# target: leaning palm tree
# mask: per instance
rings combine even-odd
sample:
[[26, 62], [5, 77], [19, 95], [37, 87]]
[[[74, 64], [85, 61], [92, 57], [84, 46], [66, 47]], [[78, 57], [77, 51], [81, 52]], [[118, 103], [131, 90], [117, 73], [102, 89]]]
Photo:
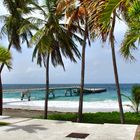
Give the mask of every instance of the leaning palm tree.
[[[0, 46], [0, 65], [5, 64], [9, 70], [10, 68], [11, 70], [11, 56], [10, 52], [6, 49], [4, 47]], [[0, 94], [0, 108], [2, 108], [3, 103], [3, 94]], [[0, 93], [2, 93], [2, 87], [1, 74], [0, 77]], [[0, 114], [2, 114], [2, 109], [0, 110]]]
[[[25, 40], [27, 44], [27, 47], [29, 44], [28, 37], [32, 36], [32, 34], [30, 30], [26, 29], [25, 31], [25, 28], [23, 33], [19, 35], [19, 29], [25, 24], [27, 24], [27, 20], [24, 19], [24, 15], [29, 14], [32, 10], [31, 6], [29, 5], [33, 5], [36, 1], [37, 0], [4, 0], [3, 3], [6, 8], [8, 12], [8, 14], [6, 15], [0, 16], [0, 18], [4, 25], [3, 26], [1, 29], [1, 34], [7, 36], [9, 42], [8, 49], [9, 51], [11, 48], [12, 47], [16, 49], [16, 50], [20, 52], [21, 50], [21, 42], [22, 44]], [[0, 76], [2, 73], [2, 71], [5, 64], [3, 63], [0, 67]], [[2, 90], [1, 88], [0, 94], [2, 94]], [[2, 110], [2, 108], [0, 108], [0, 110]], [[0, 85], [1, 87], [3, 86], [1, 85]], [[1, 104], [0, 107], [2, 106]], [[1, 75], [0, 77], [1, 79]], [[0, 115], [2, 115], [1, 113]], [[0, 111], [1, 112], [3, 111]]]
[[120, 10], [122, 13], [122, 11], [125, 13], [127, 9], [128, 4], [129, 5], [128, 1], [120, 0], [113, 0], [105, 1], [101, 0], [92, 2], [92, 1], [85, 0], [85, 2], [89, 10], [90, 16], [89, 24], [91, 33], [92, 34], [95, 32], [101, 36], [104, 43], [107, 39], [109, 39], [112, 55], [112, 59], [114, 71], [114, 74], [116, 86], [118, 98], [118, 102], [119, 106], [121, 123], [124, 123], [124, 115], [123, 111], [121, 94], [119, 82], [119, 78], [118, 74], [116, 58], [115, 49], [115, 38], [114, 33], [116, 21], [116, 18], [119, 17], [117, 12], [116, 11]]
[[[85, 6], [84, 5], [83, 0], [70, 0], [72, 1], [66, 0], [59, 0], [59, 11], [62, 11], [60, 10], [65, 9], [65, 13], [68, 20], [68, 24], [67, 26], [69, 31], [73, 31], [74, 30], [74, 32], [78, 31], [78, 34], [79, 32], [82, 37], [83, 35], [83, 43], [81, 44], [82, 48], [82, 58], [81, 71], [81, 75], [80, 92], [79, 102], [78, 117], [78, 122], [82, 122], [83, 103], [83, 92], [85, 80], [85, 56], [87, 40], [88, 40], [90, 46], [89, 32], [88, 27], [88, 22], [87, 24], [88, 18], [88, 12]], [[76, 27], [77, 29], [76, 31], [75, 29]]]
[[[42, 13], [44, 17], [41, 27], [35, 34], [32, 38], [30, 43], [35, 45], [35, 48], [33, 54], [33, 58], [37, 57], [37, 64], [39, 64], [41, 66], [43, 62], [46, 72], [46, 88], [45, 105], [44, 118], [47, 119], [48, 113], [48, 106], [49, 86], [49, 63], [51, 59], [51, 61], [53, 66], [56, 67], [57, 65], [61, 65], [64, 69], [64, 65], [62, 57], [63, 56], [70, 59], [71, 61], [76, 62], [75, 56], [78, 56], [76, 57], [80, 58], [80, 54], [74, 41], [72, 37], [74, 37], [74, 38], [82, 41], [82, 39], [75, 35], [69, 32], [68, 31], [65, 26], [66, 25], [61, 22], [60, 22], [63, 17], [63, 13], [57, 11], [57, 0], [52, 0], [50, 1], [46, 0], [45, 4], [46, 5], [42, 7], [38, 7], [39, 9]], [[37, 22], [41, 20], [42, 19], [36, 19]]]

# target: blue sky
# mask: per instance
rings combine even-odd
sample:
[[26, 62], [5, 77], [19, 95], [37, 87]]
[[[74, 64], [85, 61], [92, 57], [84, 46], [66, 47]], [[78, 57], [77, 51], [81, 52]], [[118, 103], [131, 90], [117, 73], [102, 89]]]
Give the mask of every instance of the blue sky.
[[[16, 84], [14, 83], [20, 84], [25, 83], [29, 84], [36, 83], [45, 83], [45, 69], [42, 67], [41, 69], [38, 65], [37, 67], [36, 61], [32, 62], [32, 56], [33, 48], [28, 50], [25, 44], [23, 46], [22, 53], [18, 53], [13, 48], [11, 51], [13, 59], [12, 61], [13, 67], [12, 65], [13, 69], [9, 72], [5, 67], [2, 74], [3, 82], [3, 83], [8, 84]], [[103, 48], [100, 40], [96, 40], [96, 41], [92, 43], [91, 47], [87, 46], [86, 53], [86, 66], [85, 79], [85, 83], [114, 83], [114, 76], [112, 64], [111, 49], [110, 51], [109, 43], [106, 43], [105, 47]], [[119, 47], [122, 40], [127, 27], [124, 23], [118, 21], [116, 27], [115, 33], [116, 41], [116, 54], [118, 67], [119, 77], [121, 83], [139, 83], [140, 77], [140, 62], [139, 51], [135, 52], [134, 54], [137, 60], [136, 62], [126, 62], [119, 52]], [[69, 60], [64, 59], [64, 60], [66, 71], [64, 72], [62, 68], [58, 66], [57, 68], [53, 68], [52, 64], [50, 67], [50, 83], [79, 83], [80, 81], [81, 62], [79, 59], [76, 64], [71, 63]], [[6, 13], [6, 9], [2, 6], [2, 1], [0, 1], [0, 15], [2, 15]], [[4, 45], [6, 48], [8, 44], [6, 37], [2, 37], [4, 38], [0, 40], [0, 44]], [[80, 51], [81, 50], [81, 46], [79, 46]]]

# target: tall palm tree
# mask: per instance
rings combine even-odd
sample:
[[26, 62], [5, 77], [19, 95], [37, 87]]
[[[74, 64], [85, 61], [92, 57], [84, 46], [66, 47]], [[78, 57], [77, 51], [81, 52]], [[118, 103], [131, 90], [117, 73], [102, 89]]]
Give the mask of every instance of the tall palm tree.
[[117, 67], [115, 49], [115, 38], [114, 33], [116, 21], [116, 17], [118, 17], [118, 13], [115, 11], [119, 9], [122, 13], [122, 11], [126, 11], [128, 4], [126, 1], [122, 0], [113, 0], [105, 1], [101, 0], [93, 2], [84, 0], [89, 10], [90, 16], [89, 24], [91, 32], [92, 33], [96, 32], [95, 31], [101, 36], [103, 41], [105, 41], [109, 38], [112, 55], [112, 59], [114, 71], [114, 74], [116, 86], [117, 91], [119, 108], [120, 112], [120, 117], [121, 123], [125, 123], [123, 110], [122, 104], [121, 93], [120, 89], [118, 72]]
[[[80, 54], [74, 41], [73, 42], [73, 36], [74, 38], [82, 41], [82, 39], [75, 35], [69, 32], [68, 31], [65, 27], [65, 24], [61, 23], [61, 19], [63, 18], [63, 13], [57, 11], [57, 0], [52, 0], [50, 1], [46, 0], [45, 6], [38, 8], [41, 10], [44, 17], [44, 18], [42, 21], [43, 24], [42, 24], [40, 29], [36, 32], [31, 41], [32, 42], [30, 43], [35, 45], [35, 48], [33, 54], [33, 58], [37, 57], [37, 65], [38, 63], [41, 67], [42, 63], [43, 63], [46, 70], [46, 90], [45, 105], [44, 118], [47, 119], [48, 113], [48, 106], [49, 86], [49, 64], [50, 60], [55, 68], [57, 65], [61, 65], [64, 69], [64, 65], [62, 57], [63, 56], [70, 59], [71, 61], [76, 62], [75, 56], [78, 56], [76, 57], [80, 58]], [[38, 21], [38, 19], [35, 20]]]
[[89, 32], [88, 27], [88, 12], [85, 6], [84, 5], [83, 0], [70, 0], [72, 1], [66, 0], [60, 0], [59, 3], [59, 12], [62, 9], [66, 9], [66, 16], [68, 19], [68, 30], [70, 31], [74, 30], [74, 32], [76, 31], [75, 28], [76, 28], [80, 29], [78, 30], [81, 35], [82, 37], [83, 35], [83, 41], [81, 45], [82, 45], [82, 56], [81, 71], [81, 75], [80, 92], [79, 102], [78, 117], [78, 122], [82, 122], [83, 103], [83, 92], [85, 80], [85, 55], [87, 40], [88, 40], [90, 46]]
[[[6, 49], [4, 47], [0, 46], [0, 65], [5, 64], [9, 70], [10, 68], [11, 70], [11, 56], [10, 52]], [[3, 94], [0, 94], [0, 108], [3, 108], [2, 107], [3, 103], [2, 105], [3, 101]], [[0, 92], [2, 92], [2, 87], [1, 74], [0, 77]], [[0, 110], [0, 114], [2, 114], [2, 109]]]
[[[25, 31], [25, 28], [23, 33], [19, 35], [19, 29], [25, 24], [27, 24], [27, 22], [24, 18], [24, 15], [29, 14], [32, 10], [31, 6], [29, 5], [34, 5], [32, 4], [36, 3], [36, 0], [4, 0], [3, 3], [9, 13], [7, 14], [9, 15], [0, 16], [1, 22], [2, 20], [4, 24], [1, 30], [2, 35], [7, 35], [8, 41], [9, 41], [8, 50], [12, 49], [10, 48], [12, 47], [16, 49], [17, 51], [21, 51], [21, 42], [22, 44], [25, 40], [27, 44], [27, 46], [29, 45], [28, 38], [30, 36], [32, 36], [32, 34], [30, 30], [26, 29]], [[4, 66], [4, 62], [0, 67], [0, 79], [1, 77], [2, 71]], [[2, 102], [0, 102], [0, 107], [2, 107]], [[2, 94], [2, 89], [1, 89], [0, 94]], [[2, 86], [3, 85], [0, 85], [1, 88]], [[0, 108], [0, 110], [2, 110], [2, 108]], [[0, 114], [1, 116], [2, 114], [2, 113]], [[0, 80], [1, 81], [1, 78]], [[0, 111], [1, 112], [3, 111]]]

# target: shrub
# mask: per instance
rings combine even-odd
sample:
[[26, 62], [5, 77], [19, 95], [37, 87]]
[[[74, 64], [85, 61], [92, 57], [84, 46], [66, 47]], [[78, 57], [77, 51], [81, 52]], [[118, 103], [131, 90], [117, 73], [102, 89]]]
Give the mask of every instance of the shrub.
[[136, 85], [135, 84], [132, 88], [131, 93], [131, 97], [127, 96], [123, 94], [121, 94], [125, 97], [129, 99], [132, 104], [133, 105], [127, 104], [129, 105], [125, 105], [129, 107], [138, 114], [139, 110], [140, 100], [140, 86]]
[[10, 123], [4, 122], [0, 122], [0, 126], [10, 125], [8, 124]]
[[[119, 112], [100, 112], [96, 113], [84, 113], [83, 116], [83, 121], [81, 122], [86, 123], [93, 123], [97, 124], [110, 123], [115, 123], [119, 124], [120, 122], [120, 117]], [[50, 114], [48, 118], [49, 119], [56, 120], [71, 121], [76, 121], [77, 119], [77, 114], [71, 113], [60, 113], [56, 114]], [[125, 114], [125, 118], [126, 124], [140, 124], [140, 114], [138, 114], [130, 112], [126, 112]]]

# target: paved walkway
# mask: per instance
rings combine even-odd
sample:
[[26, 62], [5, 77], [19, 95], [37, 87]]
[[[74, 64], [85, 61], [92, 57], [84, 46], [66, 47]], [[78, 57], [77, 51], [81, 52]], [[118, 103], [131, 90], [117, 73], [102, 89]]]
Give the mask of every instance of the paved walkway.
[[99, 124], [82, 124], [63, 121], [42, 120], [36, 119], [22, 118], [0, 117], [0, 122], [7, 122], [11, 123], [11, 125], [0, 127], [0, 140], [81, 140], [78, 138], [71, 138], [65, 137], [71, 133], [85, 133], [90, 134], [84, 139], [87, 140], [133, 140], [135, 136], [136, 128], [137, 130], [137, 125], [130, 125], [110, 124], [103, 124], [105, 125]]

